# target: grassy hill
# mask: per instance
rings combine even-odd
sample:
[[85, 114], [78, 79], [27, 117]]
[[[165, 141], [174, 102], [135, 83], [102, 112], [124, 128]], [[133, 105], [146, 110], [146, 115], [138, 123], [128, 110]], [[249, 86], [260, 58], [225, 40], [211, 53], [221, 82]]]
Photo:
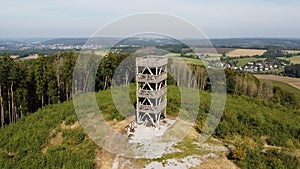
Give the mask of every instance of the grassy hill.
[[[177, 158], [190, 155], [199, 155], [213, 152], [219, 158], [205, 158], [204, 162], [197, 168], [210, 166], [212, 168], [226, 166], [234, 167], [234, 165], [228, 161], [227, 157], [237, 164], [242, 168], [253, 167], [255, 168], [281, 166], [288, 168], [299, 167], [299, 163], [294, 156], [298, 156], [300, 132], [300, 113], [299, 109], [294, 109], [258, 99], [245, 96], [240, 96], [228, 95], [224, 115], [220, 124], [214, 135], [217, 138], [224, 141], [209, 140], [208, 143], [213, 147], [233, 145], [243, 153], [224, 151], [218, 152], [206, 149], [201, 149], [195, 145], [199, 134], [193, 131], [189, 136], [176, 146], [179, 152], [174, 152], [166, 155], [159, 159], [148, 160], [144, 159], [130, 161], [130, 163], [140, 167], [152, 162], [165, 162], [169, 159]], [[96, 146], [88, 137], [82, 129], [77, 121], [76, 115], [71, 101], [59, 104], [51, 105], [39, 110], [35, 113], [21, 119], [16, 123], [0, 129], [0, 168], [91, 168], [98, 167], [103, 168], [105, 162], [109, 163], [106, 165], [111, 167], [115, 157], [106, 153]], [[112, 103], [111, 94], [110, 90], [97, 92], [97, 99], [106, 119], [118, 124], [117, 119], [121, 121], [122, 117], [117, 113]], [[201, 131], [202, 123], [206, 116], [210, 106], [210, 94], [207, 92], [200, 92], [201, 100], [198, 121], [195, 127], [196, 131]], [[168, 90], [168, 113], [175, 117], [178, 110], [178, 103], [180, 103], [178, 88], [169, 85]], [[275, 150], [271, 147], [266, 149], [266, 146], [274, 146], [281, 147], [282, 151]], [[134, 103], [134, 88], [132, 88], [130, 94]], [[252, 146], [242, 147], [249, 144], [249, 139]], [[213, 160], [221, 162], [214, 164]]]
[[299, 100], [300, 103], [300, 90], [297, 88], [288, 84], [288, 83], [283, 82], [274, 80], [263, 80], [261, 81], [267, 82], [271, 82], [273, 86], [277, 86], [281, 88], [286, 91], [288, 91], [295, 94], [296, 98]]

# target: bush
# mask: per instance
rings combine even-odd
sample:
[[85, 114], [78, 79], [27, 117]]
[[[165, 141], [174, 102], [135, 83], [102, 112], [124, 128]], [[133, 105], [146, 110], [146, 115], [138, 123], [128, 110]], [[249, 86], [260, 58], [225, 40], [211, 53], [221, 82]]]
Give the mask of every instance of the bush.
[[245, 160], [246, 156], [246, 151], [240, 147], [238, 148], [236, 148], [232, 150], [230, 154], [230, 158], [234, 160], [238, 160], [240, 161]]
[[77, 121], [77, 117], [74, 115], [67, 117], [65, 121], [65, 125], [71, 125], [73, 124]]

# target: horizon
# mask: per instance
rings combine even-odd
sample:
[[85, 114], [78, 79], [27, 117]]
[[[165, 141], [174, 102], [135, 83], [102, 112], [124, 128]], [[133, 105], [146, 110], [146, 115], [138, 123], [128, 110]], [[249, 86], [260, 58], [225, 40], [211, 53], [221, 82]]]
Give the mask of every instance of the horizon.
[[[122, 39], [122, 37], [90, 37], [84, 36], [80, 37], [72, 36], [74, 37], [70, 36], [71, 37], [65, 36], [58, 37], [52, 36], [54, 37], [0, 37], [0, 40], [38, 40], [38, 39], [42, 40], [46, 40], [63, 39], [81, 39], [98, 38], [107, 38], [118, 39]], [[270, 39], [287, 40], [300, 40], [300, 37], [277, 37], [273, 36], [275, 37], [214, 37], [212, 38], [208, 37], [209, 40], [221, 40], [238, 39], [266, 39], [266, 40]], [[191, 38], [183, 38], [186, 40], [201, 40], [203, 39]], [[162, 39], [165, 39], [161, 37], [159, 37]], [[132, 38], [134, 37], [129, 37]], [[155, 39], [154, 37], [153, 39]]]

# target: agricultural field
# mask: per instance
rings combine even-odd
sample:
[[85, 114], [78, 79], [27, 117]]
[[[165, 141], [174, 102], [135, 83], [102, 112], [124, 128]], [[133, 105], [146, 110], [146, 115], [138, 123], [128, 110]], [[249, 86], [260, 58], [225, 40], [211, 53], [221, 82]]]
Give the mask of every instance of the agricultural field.
[[169, 53], [163, 56], [170, 57], [180, 57], [180, 54], [178, 53]]
[[300, 64], [300, 56], [294, 56], [290, 58], [284, 58], [287, 60], [291, 61], [292, 64]]
[[106, 55], [108, 51], [106, 50], [98, 50], [94, 51], [96, 55], [101, 55], [102, 56]]
[[216, 53], [187, 53], [187, 55], [192, 55], [193, 54], [194, 55], [208, 57], [214, 57], [217, 58], [215, 57], [219, 58], [223, 55], [222, 54]]
[[254, 75], [259, 79], [274, 81], [277, 81], [285, 83], [290, 85], [291, 86], [296, 87], [294, 88], [300, 89], [300, 78], [282, 77], [284, 76], [267, 75]]
[[30, 55], [26, 57], [20, 59], [36, 59], [40, 56], [36, 54], [32, 54], [34, 55]]
[[203, 60], [192, 58], [183, 58], [183, 60], [187, 63], [189, 63], [199, 65], [207, 65], [208, 63], [208, 62]]
[[258, 61], [263, 61], [266, 59], [264, 58], [239, 58], [238, 61], [237, 66], [243, 66], [247, 64], [248, 62], [252, 62], [260, 60]]
[[256, 49], [236, 49], [231, 51], [230, 50], [227, 54], [226, 52], [226, 56], [230, 57], [234, 57], [249, 56], [262, 55], [268, 50]]
[[289, 54], [299, 54], [300, 52], [300, 50], [285, 50], [284, 53]]
[[232, 48], [197, 48], [193, 51], [196, 53], [207, 54], [212, 54], [216, 55], [216, 53], [220, 55], [217, 56], [223, 56], [221, 55], [227, 53], [236, 49]]

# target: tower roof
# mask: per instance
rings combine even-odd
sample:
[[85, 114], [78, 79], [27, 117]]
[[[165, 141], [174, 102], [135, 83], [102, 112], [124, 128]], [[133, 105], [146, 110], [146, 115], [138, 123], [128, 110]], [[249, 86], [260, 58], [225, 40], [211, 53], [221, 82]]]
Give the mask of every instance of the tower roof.
[[149, 55], [147, 56], [136, 58], [136, 66], [151, 67], [158, 67], [167, 65], [168, 59], [168, 58], [164, 56], [153, 55]]

